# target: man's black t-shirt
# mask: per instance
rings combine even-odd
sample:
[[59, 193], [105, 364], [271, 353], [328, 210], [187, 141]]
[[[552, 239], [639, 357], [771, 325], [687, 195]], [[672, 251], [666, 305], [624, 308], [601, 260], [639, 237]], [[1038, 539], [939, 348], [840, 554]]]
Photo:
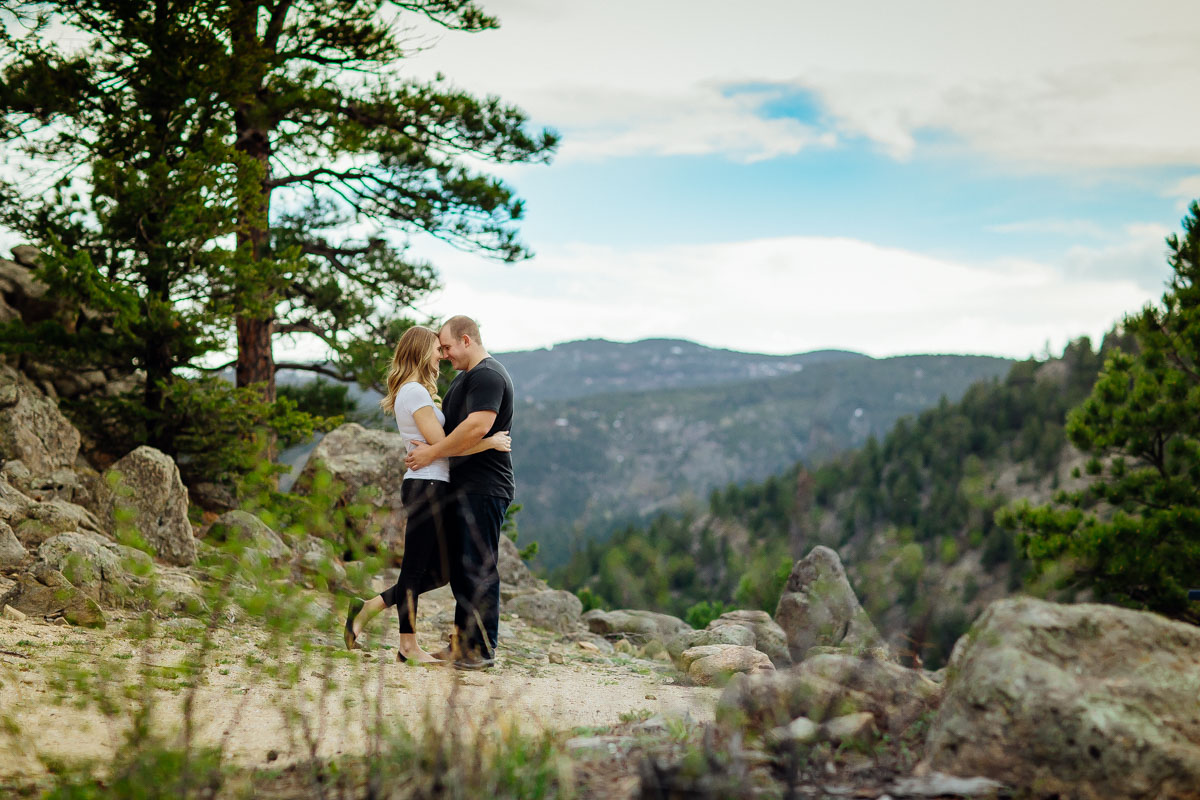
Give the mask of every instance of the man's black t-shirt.
[[[442, 406], [445, 417], [445, 430], [448, 435], [471, 413], [477, 411], [496, 411], [495, 421], [485, 437], [500, 431], [511, 431], [513, 417], [514, 391], [510, 376], [502, 365], [492, 357], [486, 357], [473, 368], [458, 375], [447, 390]], [[514, 496], [515, 484], [511, 453], [487, 450], [472, 455], [451, 457], [451, 488], [465, 493], [501, 497], [511, 502]]]

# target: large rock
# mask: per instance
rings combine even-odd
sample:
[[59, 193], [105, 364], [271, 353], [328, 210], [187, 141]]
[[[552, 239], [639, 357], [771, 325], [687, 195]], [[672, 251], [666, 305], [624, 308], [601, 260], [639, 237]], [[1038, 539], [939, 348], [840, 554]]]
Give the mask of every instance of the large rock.
[[61, 573], [75, 587], [100, 604], [111, 607], [144, 607], [150, 599], [140, 589], [146, 585], [146, 577], [153, 571], [153, 563], [147, 554], [139, 550], [118, 544], [98, 534], [85, 532], [67, 532], [55, 536], [42, 543], [37, 552], [39, 560], [51, 569]]
[[752, 632], [754, 636], [753, 646], [767, 655], [778, 669], [793, 664], [789, 653], [787, 635], [766, 611], [758, 610], [735, 610], [724, 614], [709, 623], [708, 629], [712, 630], [724, 627], [735, 626], [744, 628]]
[[14, 526], [24, 519], [28, 508], [34, 505], [35, 501], [10, 484], [5, 474], [0, 474], [0, 520]]
[[157, 556], [168, 563], [185, 567], [196, 559], [195, 537], [188, 516], [188, 496], [175, 463], [169, 456], [149, 446], [141, 446], [117, 461], [109, 472], [120, 475], [120, 485], [107, 502], [107, 516], [116, 526], [123, 510], [129, 512], [132, 518], [128, 521], [154, 550]]
[[370, 511], [364, 516], [354, 516], [349, 520], [362, 548], [391, 555], [395, 562], [402, 558], [405, 520], [401, 495], [401, 486], [405, 473], [404, 459], [406, 454], [404, 439], [399, 433], [367, 429], [357, 423], [347, 423], [326, 434], [313, 450], [293, 487], [294, 492], [310, 495], [324, 484], [317, 476], [323, 471], [343, 486], [336, 501], [342, 506], [364, 503]]
[[518, 596], [504, 604], [504, 610], [516, 614], [522, 619], [532, 625], [561, 633], [567, 633], [579, 626], [582, 609], [582, 603], [573, 593], [561, 590], [546, 590]]
[[9, 569], [19, 566], [27, 557], [27, 553], [24, 547], [15, 535], [12, 529], [7, 523], [0, 521], [0, 570]]
[[233, 510], [223, 514], [214, 521], [208, 531], [208, 538], [220, 542], [235, 542], [247, 550], [259, 553], [273, 566], [278, 566], [289, 562], [292, 557], [292, 551], [276, 532], [264, 522], [254, 515], [242, 510]]
[[9, 366], [0, 362], [0, 461], [20, 460], [33, 475], [48, 475], [56, 470], [73, 467], [80, 447], [80, 434], [60, 412], [56, 403], [37, 388], [25, 377]]
[[43, 564], [38, 564], [32, 573], [21, 574], [0, 600], [0, 605], [10, 605], [23, 613], [50, 621], [61, 618], [74, 625], [103, 628], [107, 624], [98, 604], [74, 586], [60, 573]]
[[35, 547], [50, 538], [59, 534], [72, 531], [82, 531], [102, 535], [104, 532], [100, 522], [91, 512], [84, 508], [65, 501], [56, 499], [31, 505], [25, 509], [25, 519], [18, 523], [15, 528], [16, 537], [27, 547]]
[[676, 664], [680, 664], [682, 653], [691, 648], [710, 645], [733, 645], [755, 647], [755, 636], [753, 631], [743, 626], [728, 625], [702, 630], [685, 630], [669, 638], [665, 644], [669, 655]]
[[581, 616], [583, 621], [591, 632], [611, 638], [625, 638], [638, 643], [656, 640], [664, 643], [679, 633], [690, 629], [686, 622], [670, 615], [641, 610], [622, 610], [606, 611], [594, 609]]
[[728, 686], [717, 705], [720, 718], [740, 722], [761, 731], [787, 724], [800, 715], [818, 722], [857, 712], [871, 712], [879, 730], [898, 735], [920, 717], [937, 709], [943, 689], [919, 671], [906, 668], [888, 661], [837, 653], [812, 656], [794, 667], [771, 674], [738, 678]]
[[1095, 604], [1061, 605], [1028, 598], [995, 601], [957, 645], [949, 663], [945, 700], [929, 732], [924, 768], [960, 775], [978, 775], [1037, 790], [1038, 796], [1057, 795], [1081, 798], [1154, 798], [1164, 800], [1200, 797], [1200, 628], [1148, 613]]
[[766, 654], [752, 647], [727, 644], [717, 644], [694, 647], [682, 652], [680, 659], [680, 665], [694, 682], [700, 685], [722, 685], [736, 674], [756, 674], [766, 672], [773, 672], [775, 668]]
[[817, 546], [804, 558], [795, 563], [775, 612], [775, 619], [786, 634], [792, 662], [801, 662], [809, 649], [815, 646], [837, 646], [861, 653], [887, 647], [884, 641], [861, 606], [847, 579], [844, 568], [836, 552], [824, 546]]
[[312, 586], [321, 581], [329, 588], [338, 588], [345, 585], [347, 574], [345, 568], [340, 561], [332, 544], [326, 540], [306, 535], [295, 541], [292, 565], [293, 571], [301, 583]]
[[544, 581], [534, 576], [520, 557], [517, 545], [506, 536], [501, 535], [499, 544], [497, 565], [501, 581], [501, 598], [505, 601], [522, 594], [544, 591], [549, 588]]

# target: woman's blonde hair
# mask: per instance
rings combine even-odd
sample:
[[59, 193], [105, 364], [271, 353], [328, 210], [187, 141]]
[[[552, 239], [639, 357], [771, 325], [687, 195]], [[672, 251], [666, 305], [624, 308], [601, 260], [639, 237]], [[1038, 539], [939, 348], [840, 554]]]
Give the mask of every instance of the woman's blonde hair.
[[387, 394], [380, 400], [380, 406], [387, 414], [394, 414], [395, 400], [398, 391], [403, 384], [414, 381], [420, 383], [429, 393], [435, 404], [440, 406], [440, 398], [437, 393], [438, 364], [430, 359], [431, 351], [439, 346], [438, 335], [430, 329], [420, 326], [415, 326], [405, 331], [396, 346], [387, 378]]

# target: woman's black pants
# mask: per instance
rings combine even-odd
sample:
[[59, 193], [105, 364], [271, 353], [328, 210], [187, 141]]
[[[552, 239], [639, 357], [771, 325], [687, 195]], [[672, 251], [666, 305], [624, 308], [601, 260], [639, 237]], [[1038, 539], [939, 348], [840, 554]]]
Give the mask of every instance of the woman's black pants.
[[447, 584], [450, 573], [450, 556], [447, 544], [445, 513], [449, 484], [444, 481], [421, 479], [409, 479], [402, 482], [401, 497], [407, 517], [404, 551], [400, 574], [396, 584], [380, 594], [388, 607], [397, 606], [399, 614], [399, 630], [402, 635], [414, 633], [419, 593]]

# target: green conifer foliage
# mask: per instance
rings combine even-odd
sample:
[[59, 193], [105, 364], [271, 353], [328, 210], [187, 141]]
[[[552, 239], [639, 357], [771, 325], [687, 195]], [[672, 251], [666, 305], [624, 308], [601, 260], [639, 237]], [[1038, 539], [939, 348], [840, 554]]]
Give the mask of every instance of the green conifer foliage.
[[1022, 504], [1001, 514], [1001, 521], [1021, 531], [1020, 544], [1040, 569], [1063, 569], [1062, 582], [1092, 589], [1098, 598], [1200, 623], [1200, 609], [1187, 601], [1187, 588], [1200, 586], [1200, 284], [1200, 204], [1192, 203], [1182, 238], [1173, 234], [1168, 240], [1173, 276], [1160, 306], [1150, 306], [1125, 321], [1126, 334], [1134, 338], [1137, 352], [1119, 351], [1110, 354], [1090, 396], [1069, 416], [1066, 430], [1071, 442], [1091, 456], [1085, 472], [1094, 478], [1085, 490], [1058, 493], [1055, 504], [1038, 507]]

